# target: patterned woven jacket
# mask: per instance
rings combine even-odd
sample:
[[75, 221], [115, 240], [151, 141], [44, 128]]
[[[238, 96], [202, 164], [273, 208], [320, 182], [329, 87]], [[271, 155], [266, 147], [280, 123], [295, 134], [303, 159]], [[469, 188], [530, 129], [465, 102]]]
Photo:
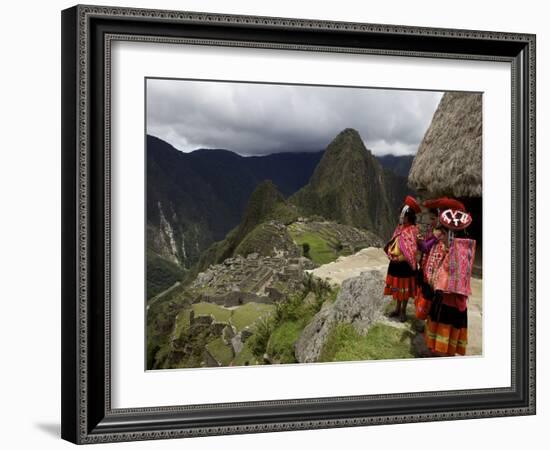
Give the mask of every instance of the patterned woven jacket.
[[389, 257], [389, 248], [391, 247], [391, 243], [396, 239], [398, 240], [398, 244], [402, 254], [407, 262], [414, 271], [417, 267], [416, 257], [418, 228], [416, 225], [401, 225], [401, 224], [396, 227], [390, 240], [383, 249]]

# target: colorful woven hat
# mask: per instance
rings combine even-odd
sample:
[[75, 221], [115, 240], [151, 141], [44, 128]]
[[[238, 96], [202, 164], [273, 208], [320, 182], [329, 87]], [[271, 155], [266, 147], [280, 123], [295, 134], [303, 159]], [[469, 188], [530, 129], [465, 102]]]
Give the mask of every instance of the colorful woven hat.
[[420, 213], [421, 209], [419, 204], [415, 198], [409, 195], [407, 195], [404, 200], [404, 204], [408, 206], [416, 213]]
[[441, 198], [426, 200], [423, 204], [426, 208], [431, 209], [437, 209], [441, 210], [448, 209], [452, 209], [462, 211], [467, 211], [463, 203], [455, 199], [446, 197], [441, 197]]
[[447, 208], [441, 212], [439, 216], [439, 220], [440, 224], [449, 229], [454, 231], [466, 229], [470, 225], [472, 221], [472, 217], [469, 213], [462, 210], [457, 209]]

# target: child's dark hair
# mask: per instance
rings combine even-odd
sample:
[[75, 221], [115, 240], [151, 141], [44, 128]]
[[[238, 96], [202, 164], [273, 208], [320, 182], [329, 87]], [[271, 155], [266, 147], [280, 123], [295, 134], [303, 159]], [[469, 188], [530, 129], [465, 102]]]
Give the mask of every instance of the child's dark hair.
[[408, 208], [404, 215], [404, 216], [407, 220], [409, 224], [416, 224], [416, 213], [410, 208]]

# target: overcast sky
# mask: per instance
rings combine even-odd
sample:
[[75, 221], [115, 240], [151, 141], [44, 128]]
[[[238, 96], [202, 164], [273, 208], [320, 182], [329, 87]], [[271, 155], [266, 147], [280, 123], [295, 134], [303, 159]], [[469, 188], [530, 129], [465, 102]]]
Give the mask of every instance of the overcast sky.
[[244, 155], [261, 155], [285, 151], [322, 151], [343, 128], [355, 128], [360, 134], [365, 144], [375, 155], [392, 154], [397, 155], [412, 154], [416, 152], [441, 97], [440, 92], [306, 86], [148, 79], [147, 84], [147, 133], [165, 140], [182, 151], [189, 152], [199, 148], [222, 148]]

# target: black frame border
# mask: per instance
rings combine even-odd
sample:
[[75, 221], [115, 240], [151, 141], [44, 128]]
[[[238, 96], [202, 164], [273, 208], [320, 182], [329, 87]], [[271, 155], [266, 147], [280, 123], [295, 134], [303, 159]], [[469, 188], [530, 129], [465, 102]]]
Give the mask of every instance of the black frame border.
[[[523, 34], [250, 16], [79, 5], [62, 11], [62, 437], [77, 444], [259, 432], [535, 414], [535, 35]], [[469, 59], [510, 62], [512, 66], [512, 383], [509, 388], [445, 391], [404, 394], [283, 400], [275, 401], [127, 409], [112, 409], [110, 397], [110, 44], [115, 40], [231, 46], [459, 59]]]

